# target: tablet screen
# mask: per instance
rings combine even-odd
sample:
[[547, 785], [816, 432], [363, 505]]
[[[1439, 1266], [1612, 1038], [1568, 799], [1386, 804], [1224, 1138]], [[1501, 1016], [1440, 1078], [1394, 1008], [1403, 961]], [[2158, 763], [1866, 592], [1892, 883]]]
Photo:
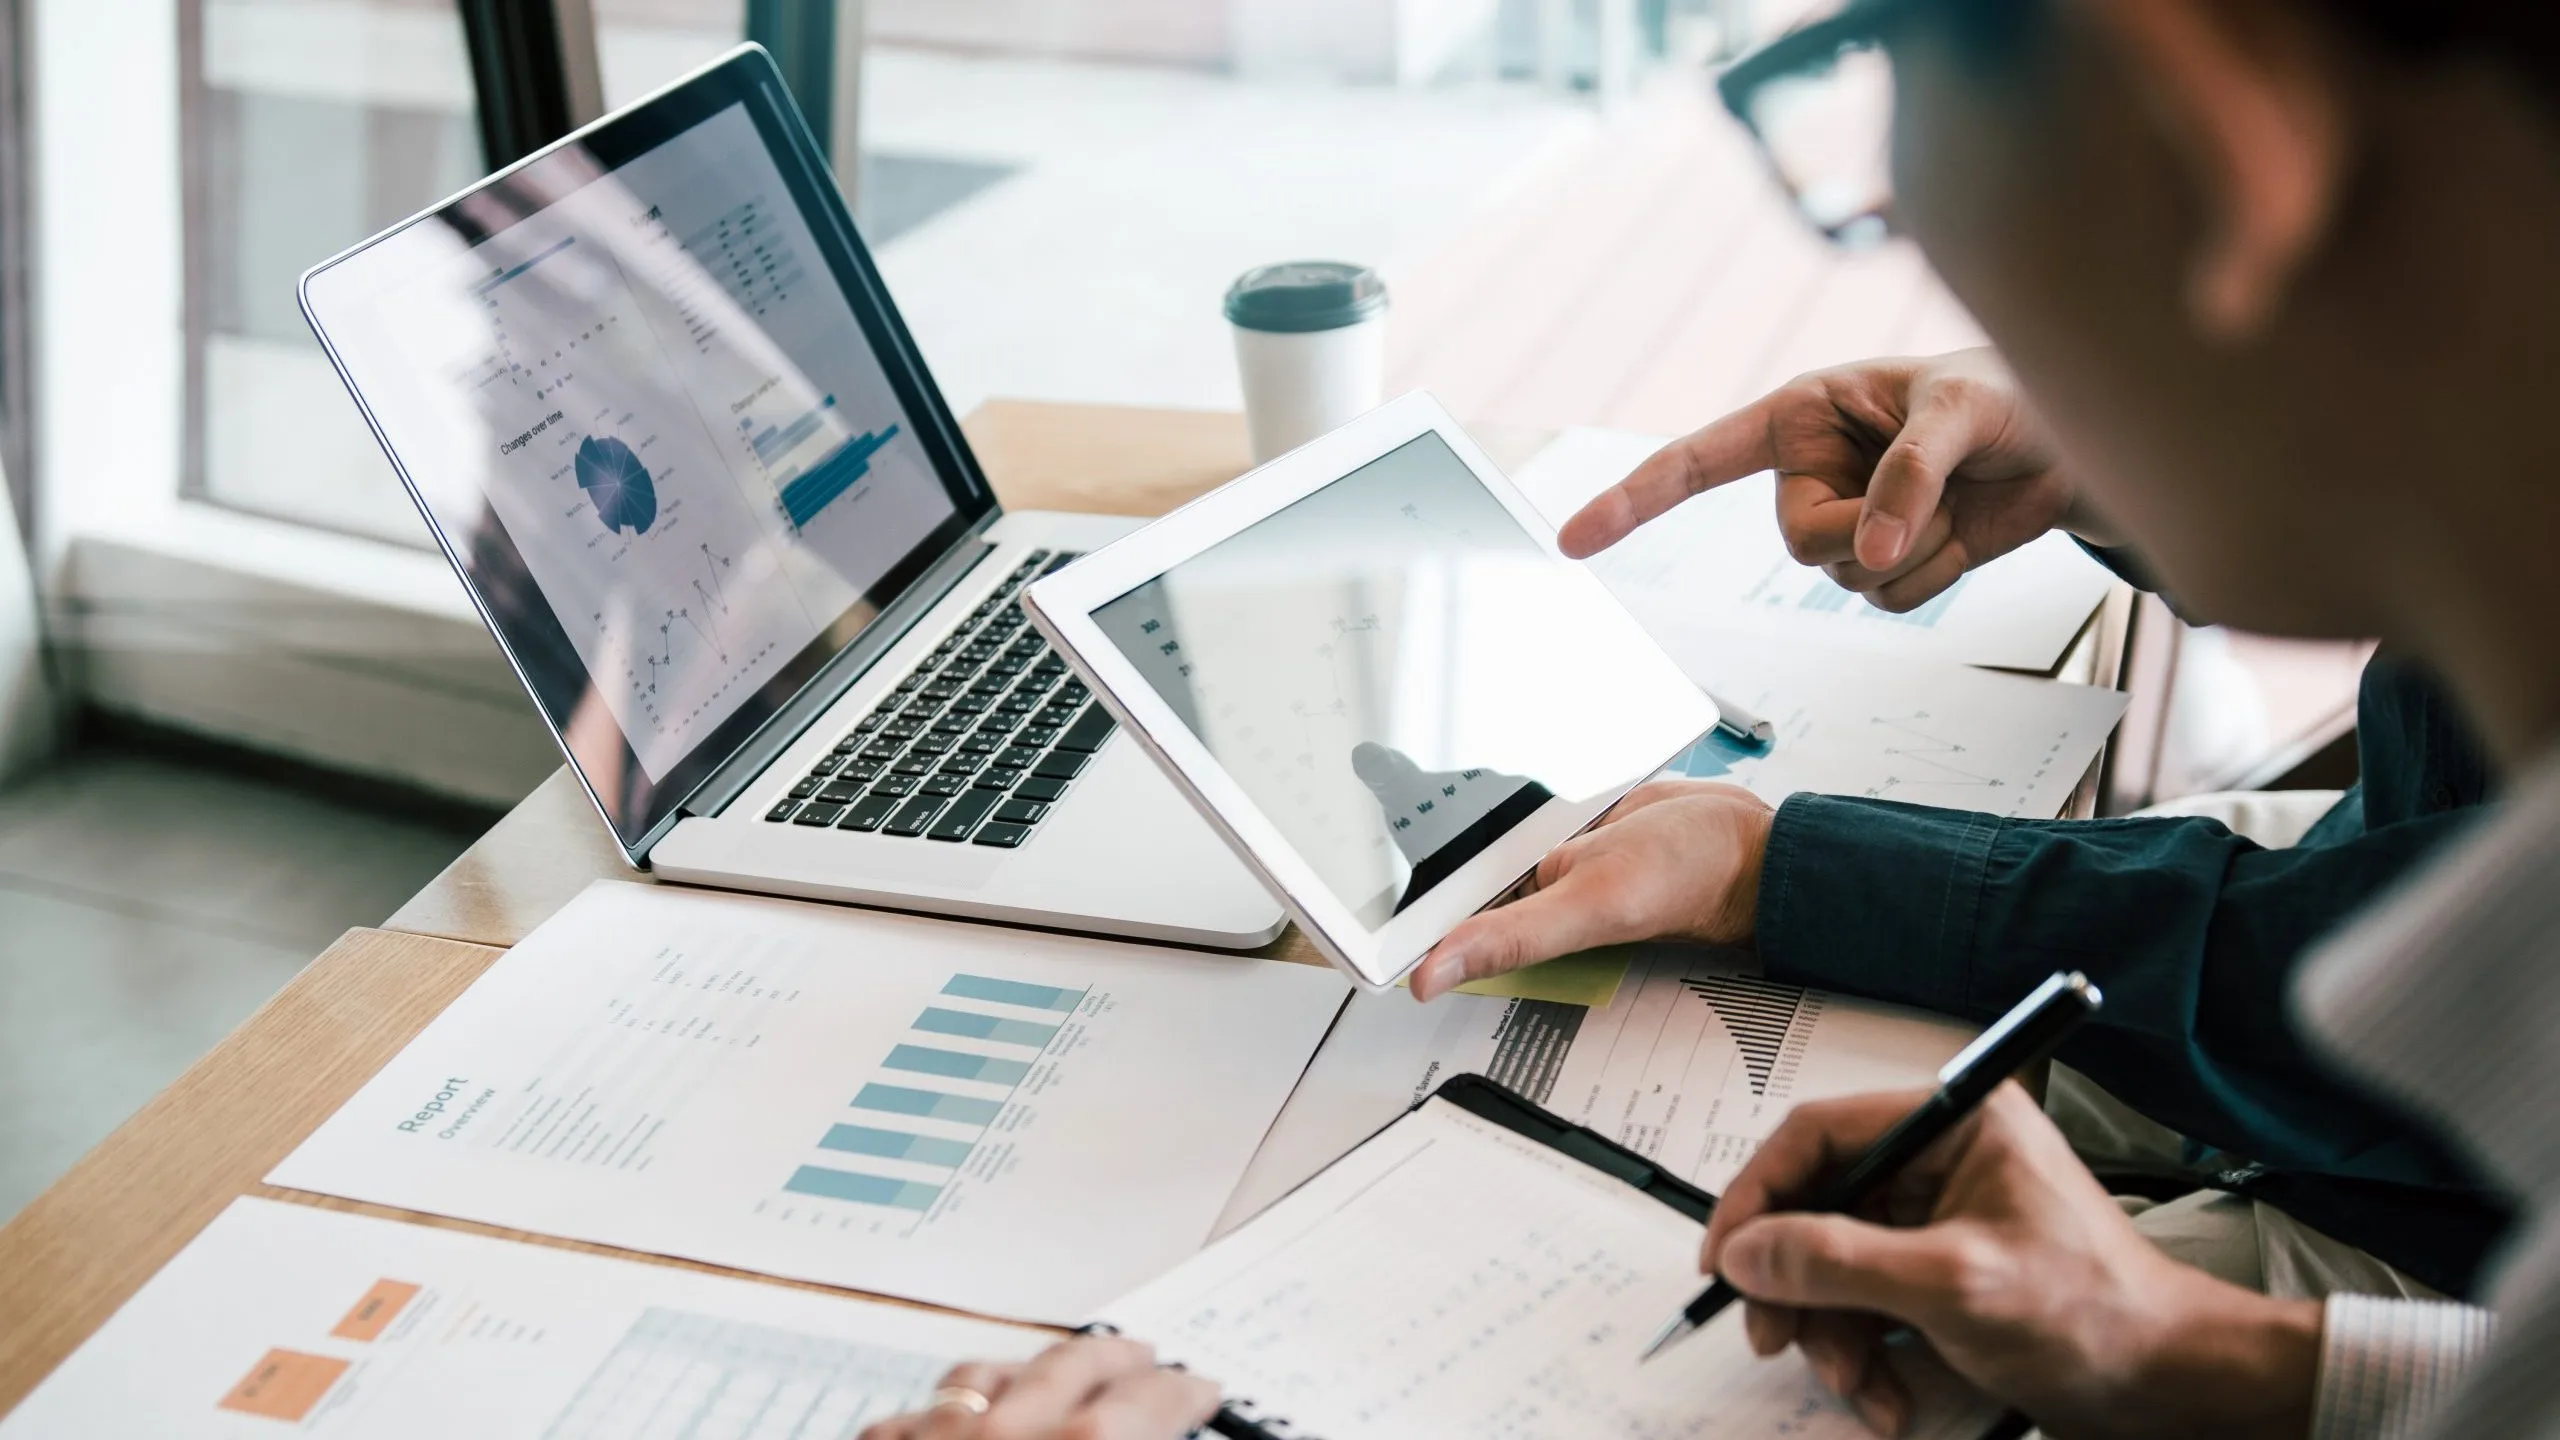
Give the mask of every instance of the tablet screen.
[[1667, 662], [1606, 593], [1532, 537], [1436, 432], [1423, 434], [1092, 611], [1098, 627], [1359, 922], [1375, 930], [1556, 797], [1580, 800], [1649, 772], [1665, 757], [1640, 753], [1660, 734]]

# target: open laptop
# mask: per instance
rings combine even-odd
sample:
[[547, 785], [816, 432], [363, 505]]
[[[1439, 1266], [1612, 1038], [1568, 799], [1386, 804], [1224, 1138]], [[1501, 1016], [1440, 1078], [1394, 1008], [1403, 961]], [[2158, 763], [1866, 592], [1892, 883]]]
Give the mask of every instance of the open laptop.
[[300, 288], [306, 317], [632, 865], [697, 883], [1227, 947], [1265, 943], [1283, 924], [1278, 904], [1023, 619], [1020, 588], [1138, 523], [1102, 516], [1002, 511], [922, 362], [770, 57], [750, 45], [307, 273]]

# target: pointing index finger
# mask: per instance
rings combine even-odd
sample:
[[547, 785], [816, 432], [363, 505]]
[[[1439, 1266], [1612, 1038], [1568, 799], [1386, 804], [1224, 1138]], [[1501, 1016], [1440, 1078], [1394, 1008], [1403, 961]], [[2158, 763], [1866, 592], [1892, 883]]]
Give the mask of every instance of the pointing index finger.
[[1776, 462], [1770, 427], [1770, 407], [1775, 397], [1766, 397], [1661, 448], [1622, 480], [1584, 505], [1559, 531], [1559, 545], [1569, 557], [1583, 558], [1610, 547], [1642, 525], [1703, 491], [1773, 468]]

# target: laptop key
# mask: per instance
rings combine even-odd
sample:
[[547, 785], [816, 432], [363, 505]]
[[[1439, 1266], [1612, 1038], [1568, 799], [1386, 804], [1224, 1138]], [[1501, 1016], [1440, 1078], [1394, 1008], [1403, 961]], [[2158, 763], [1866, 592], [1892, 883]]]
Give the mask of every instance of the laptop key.
[[1062, 552], [1055, 555], [1044, 565], [1039, 574], [1043, 576], [1055, 573], [1081, 557], [1081, 552]]
[[1006, 746], [1004, 740], [997, 736], [982, 734], [971, 734], [959, 743], [959, 750], [963, 753], [984, 755], [995, 754]]
[[1017, 848], [1029, 835], [1031, 827], [1017, 823], [993, 822], [980, 829], [974, 838], [976, 844], [999, 848]]
[[949, 842], [965, 840], [999, 798], [998, 792], [973, 789], [952, 802], [928, 833], [931, 839]]
[[909, 800], [883, 827], [883, 833], [905, 837], [922, 836], [944, 804], [940, 798], [920, 796]]
[[938, 774], [925, 780], [918, 788], [918, 794], [932, 797], [947, 798], [958, 795], [967, 787], [966, 777]]
[[1084, 754], [1062, 751], [1051, 751], [1032, 770], [1033, 777], [1060, 780], [1070, 780], [1078, 774], [1090, 757]]
[[1025, 745], [1018, 745], [1000, 752], [990, 763], [994, 766], [1018, 770], [1030, 768], [1040, 759], [1041, 750]]
[[931, 773], [936, 763], [936, 756], [907, 755], [891, 766], [893, 775], [919, 777]]
[[865, 762], [884, 763], [895, 760], [903, 751], [905, 746], [900, 742], [883, 738], [873, 741], [858, 753], [860, 760]]
[[1054, 803], [1068, 790], [1065, 781], [1047, 777], [1035, 776], [1021, 780], [1014, 788], [1014, 793], [1017, 798], [1035, 801], [1046, 804]]
[[813, 764], [811, 773], [815, 776], [824, 776], [833, 774], [842, 764], [845, 757], [832, 753], [822, 757]]
[[816, 792], [822, 781], [816, 777], [809, 777], [796, 782], [789, 792], [788, 798], [795, 800], [806, 799]]
[[969, 715], [983, 714], [992, 707], [988, 701], [980, 697], [968, 695], [963, 695], [953, 701], [951, 707], [954, 713]]
[[952, 750], [952, 742], [948, 737], [941, 735], [927, 735], [914, 740], [910, 745], [908, 753], [914, 755], [940, 756]]
[[1091, 753], [1097, 750], [1113, 731], [1115, 723], [1106, 709], [1099, 703], [1090, 703], [1058, 739], [1057, 746], [1060, 750]]
[[799, 801], [786, 799], [777, 803], [764, 817], [769, 822], [781, 822], [790, 820], [798, 807]]
[[1041, 724], [1033, 724], [1024, 727], [1015, 738], [1015, 743], [1036, 750], [1044, 750], [1050, 746], [1060, 732], [1061, 727]]
[[884, 762], [855, 758], [847, 760], [838, 772], [838, 778], [867, 783], [878, 778], [886, 768]]
[[861, 798], [865, 789], [861, 782], [839, 779], [830, 783], [817, 793], [817, 798], [823, 803], [840, 805], [853, 803]]
[[812, 803], [805, 806], [793, 819], [793, 824], [822, 827], [831, 826], [841, 817], [844, 806], [821, 803]]
[[988, 768], [980, 772], [972, 781], [973, 788], [996, 791], [1002, 791], [1011, 786], [1022, 773], [1018, 770], [998, 768]]
[[1048, 807], [1044, 804], [1016, 798], [1005, 800], [995, 811], [995, 818], [1001, 822], [1024, 825], [1036, 824], [1047, 812]]
[[914, 792], [917, 782], [913, 778], [892, 775], [881, 779], [872, 786], [871, 795], [895, 799], [905, 798]]
[[970, 731], [973, 723], [971, 717], [958, 714], [944, 714], [935, 720], [931, 728], [932, 733], [941, 735], [956, 736]]
[[977, 754], [959, 753], [944, 757], [938, 771], [944, 775], [968, 776], [986, 765], [986, 758]]
[[899, 798], [874, 794], [857, 802], [847, 810], [839, 822], [839, 828], [867, 832], [877, 830], [893, 812], [899, 803]]

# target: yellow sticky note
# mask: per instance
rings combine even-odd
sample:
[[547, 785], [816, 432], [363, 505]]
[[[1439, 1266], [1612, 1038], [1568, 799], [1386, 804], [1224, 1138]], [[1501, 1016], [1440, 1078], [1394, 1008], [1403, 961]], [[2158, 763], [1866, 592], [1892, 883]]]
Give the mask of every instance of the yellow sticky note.
[[1477, 995], [1544, 1000], [1599, 1008], [1611, 1003], [1629, 968], [1634, 952], [1631, 946], [1610, 946], [1569, 955], [1513, 972], [1460, 985], [1460, 992]]

